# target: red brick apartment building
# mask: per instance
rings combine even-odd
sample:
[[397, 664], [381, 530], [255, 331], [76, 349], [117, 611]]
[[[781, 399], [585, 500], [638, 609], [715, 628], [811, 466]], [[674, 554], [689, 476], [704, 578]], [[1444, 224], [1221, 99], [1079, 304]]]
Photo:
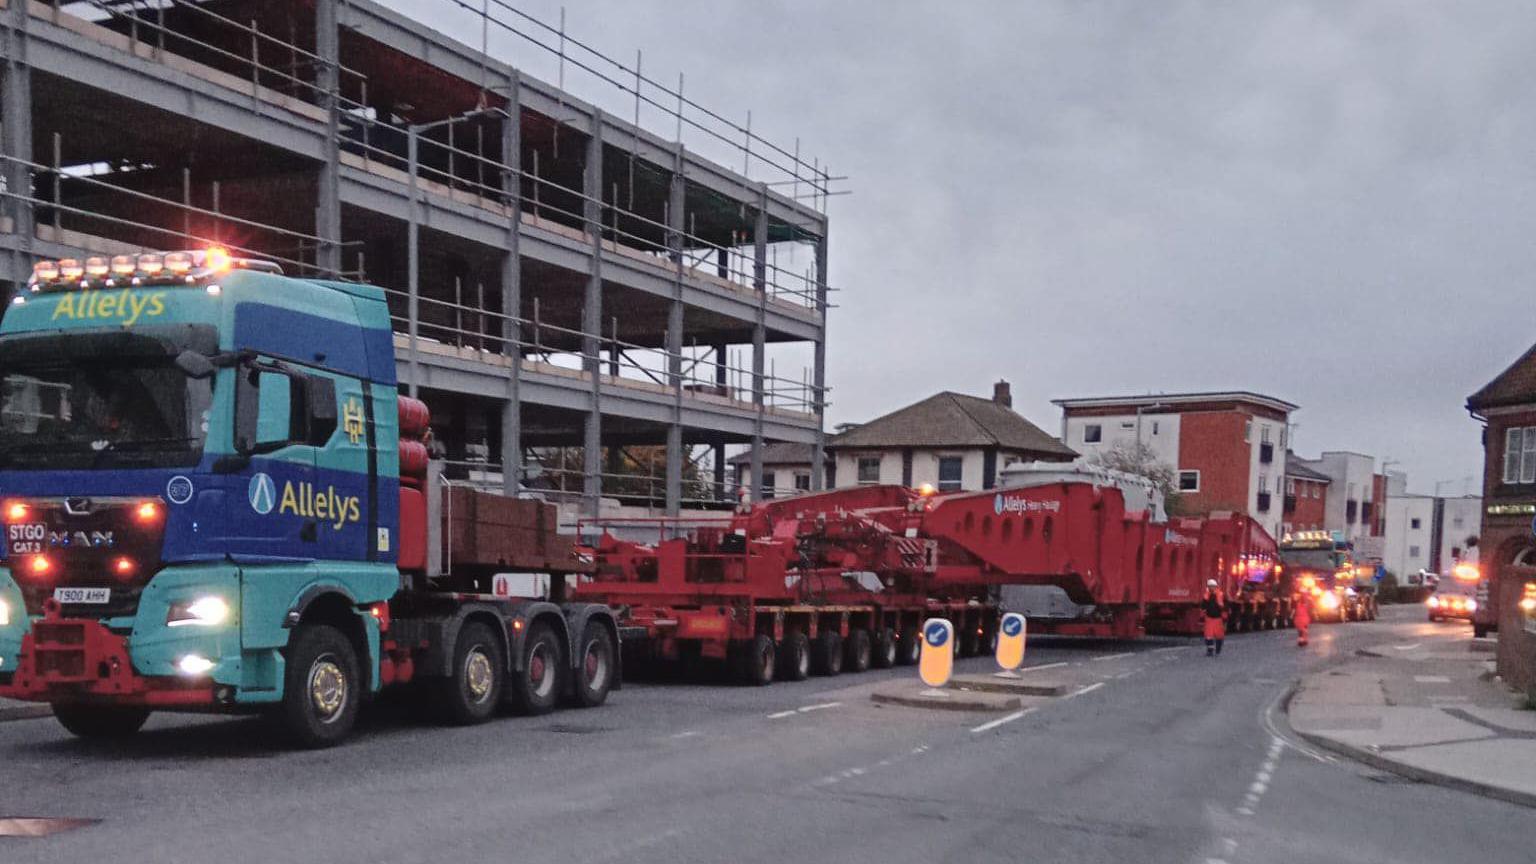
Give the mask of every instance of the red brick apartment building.
[[1307, 466], [1290, 451], [1286, 454], [1284, 515], [1282, 529], [1283, 533], [1306, 530], [1323, 530], [1325, 526], [1327, 497], [1331, 480], [1328, 476]]
[[1497, 669], [1507, 682], [1536, 694], [1536, 608], [1536, 560], [1536, 459], [1536, 346], [1468, 399], [1466, 405], [1473, 417], [1484, 422], [1483, 438], [1485, 461], [1479, 557], [1489, 591], [1473, 622], [1478, 631], [1494, 625], [1498, 630]]
[[1284, 485], [1286, 474], [1286, 430], [1289, 416], [1298, 406], [1276, 398], [1242, 390], [1137, 396], [1058, 399], [1054, 403], [1063, 409], [1062, 443], [1087, 457], [1120, 446], [1144, 445], [1159, 460], [1176, 469], [1183, 510], [1192, 513], [1228, 510], [1250, 514], [1277, 538], [1282, 534]]

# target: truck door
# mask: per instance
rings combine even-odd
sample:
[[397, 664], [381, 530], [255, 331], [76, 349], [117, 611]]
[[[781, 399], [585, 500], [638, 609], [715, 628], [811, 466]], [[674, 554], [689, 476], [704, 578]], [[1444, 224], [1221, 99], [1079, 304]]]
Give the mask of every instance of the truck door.
[[231, 557], [271, 561], [314, 559], [319, 538], [319, 523], [314, 513], [315, 447], [311, 441], [306, 394], [308, 375], [285, 364], [259, 359], [238, 369], [235, 399], [235, 450], [249, 459], [248, 467], [235, 477], [229, 493], [227, 549]]

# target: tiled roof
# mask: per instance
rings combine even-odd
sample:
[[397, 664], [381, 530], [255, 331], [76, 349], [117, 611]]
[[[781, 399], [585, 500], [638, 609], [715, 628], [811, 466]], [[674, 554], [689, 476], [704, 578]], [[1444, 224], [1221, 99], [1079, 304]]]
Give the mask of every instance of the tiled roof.
[[1010, 408], [991, 400], [945, 391], [829, 438], [828, 448], [973, 447], [996, 447], [1034, 453], [1046, 458], [1073, 459], [1078, 454]]

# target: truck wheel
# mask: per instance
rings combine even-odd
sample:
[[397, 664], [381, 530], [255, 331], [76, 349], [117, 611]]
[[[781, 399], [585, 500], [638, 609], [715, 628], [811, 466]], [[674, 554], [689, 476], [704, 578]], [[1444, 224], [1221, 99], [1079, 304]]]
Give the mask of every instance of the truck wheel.
[[813, 645], [812, 664], [816, 674], [830, 677], [841, 674], [843, 664], [842, 637], [833, 630], [821, 630]]
[[527, 715], [545, 715], [556, 708], [562, 689], [562, 680], [566, 665], [564, 645], [558, 636], [546, 622], [536, 621], [530, 625], [523, 647], [521, 669], [514, 672], [510, 680], [510, 693], [512, 706], [517, 713]]
[[1489, 631], [1488, 625], [1474, 623], [1474, 638], [1484, 638], [1488, 635]]
[[738, 678], [747, 684], [754, 686], [765, 686], [773, 682], [777, 658], [774, 643], [767, 634], [759, 634], [746, 642], [739, 648], [738, 661]]
[[332, 746], [342, 741], [352, 730], [359, 710], [362, 682], [356, 651], [350, 640], [338, 629], [329, 625], [312, 624], [300, 626], [294, 633], [285, 654], [284, 691], [280, 710], [283, 728], [292, 741], [300, 747], [315, 749]]
[[136, 707], [69, 703], [56, 703], [51, 706], [57, 721], [68, 731], [78, 737], [90, 739], [103, 739], [122, 738], [134, 734], [144, 725], [151, 713], [149, 709]]
[[871, 665], [875, 668], [881, 669], [890, 668], [896, 664], [898, 647], [895, 632], [890, 628], [882, 628], [877, 631], [872, 644]]
[[436, 706], [446, 721], [458, 725], [473, 725], [487, 721], [493, 716], [501, 698], [507, 666], [501, 645], [493, 630], [483, 622], [468, 622], [459, 632], [454, 649], [451, 677], [432, 680], [431, 692]]
[[844, 645], [844, 670], [853, 673], [861, 673], [867, 671], [871, 664], [872, 647], [869, 632], [862, 629], [852, 630]]
[[598, 707], [604, 703], [611, 689], [614, 677], [614, 648], [609, 630], [598, 621], [589, 621], [585, 626], [581, 635], [579, 661], [575, 669], [576, 678], [575, 695], [577, 706], [585, 708]]
[[916, 664], [920, 658], [921, 648], [920, 633], [918, 627], [912, 627], [902, 633], [898, 643], [897, 661], [899, 665], [907, 666]]
[[795, 631], [785, 635], [778, 649], [779, 677], [788, 681], [802, 681], [808, 677], [810, 669], [810, 647], [808, 639], [803, 632]]

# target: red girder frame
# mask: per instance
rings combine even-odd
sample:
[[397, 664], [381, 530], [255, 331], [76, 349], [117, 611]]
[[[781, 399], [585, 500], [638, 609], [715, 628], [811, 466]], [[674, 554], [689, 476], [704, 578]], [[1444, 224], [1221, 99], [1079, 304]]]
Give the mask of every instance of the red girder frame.
[[[903, 608], [986, 602], [994, 585], [1057, 585], [1077, 604], [1095, 607], [1097, 619], [1071, 632], [1133, 637], [1149, 619], [1185, 633], [1195, 626], [1195, 612], [1209, 578], [1216, 578], [1230, 597], [1263, 600], [1275, 596], [1275, 542], [1252, 518], [1231, 512], [1153, 523], [1143, 512], [1127, 512], [1119, 489], [1085, 482], [1066, 482], [1023, 488], [928, 496], [900, 486], [867, 486], [763, 502], [736, 514], [724, 527], [696, 528], [685, 536], [645, 545], [604, 536], [593, 550], [597, 573], [577, 589], [577, 595], [628, 609], [633, 620], [676, 620], [681, 611], [713, 607], [723, 616], [729, 609], [816, 606]], [[731, 638], [743, 638], [740, 628], [710, 626]]]

